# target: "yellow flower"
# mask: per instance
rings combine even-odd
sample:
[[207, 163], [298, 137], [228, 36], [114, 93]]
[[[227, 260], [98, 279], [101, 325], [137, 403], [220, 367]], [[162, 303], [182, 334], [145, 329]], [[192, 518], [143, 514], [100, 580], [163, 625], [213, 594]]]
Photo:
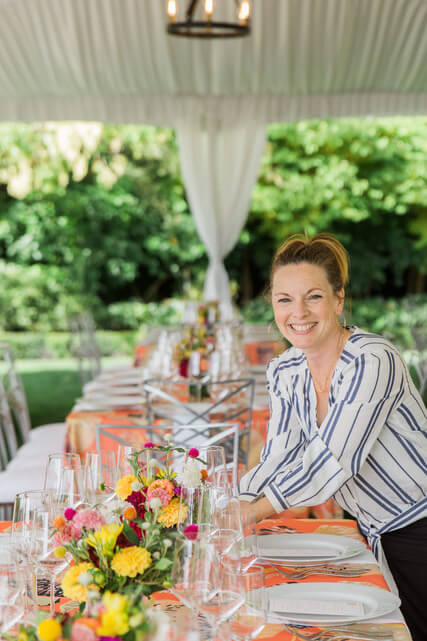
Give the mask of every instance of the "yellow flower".
[[129, 630], [129, 622], [128, 615], [124, 612], [113, 610], [101, 613], [101, 624], [97, 631], [98, 636], [117, 636], [126, 634]]
[[93, 547], [96, 548], [100, 542], [103, 553], [107, 553], [109, 549], [112, 551], [117, 541], [117, 539], [123, 529], [123, 524], [111, 523], [100, 528], [100, 529], [90, 533], [86, 539], [86, 542]]
[[112, 610], [125, 611], [128, 605], [128, 601], [127, 597], [118, 593], [113, 593], [107, 590], [102, 597], [102, 601], [107, 611]]
[[107, 591], [102, 597], [102, 601], [105, 608], [105, 611], [101, 613], [100, 620], [101, 625], [97, 629], [97, 634], [100, 636], [117, 636], [126, 634], [129, 630], [129, 621], [127, 612], [128, 600], [124, 595]]
[[59, 622], [51, 618], [49, 618], [42, 621], [39, 625], [37, 630], [41, 641], [55, 641], [60, 636], [62, 632], [62, 628]]
[[116, 485], [115, 492], [120, 499], [125, 500], [132, 493], [131, 484], [137, 480], [136, 476], [131, 475], [122, 476], [118, 481]]
[[165, 527], [170, 527], [174, 526], [178, 524], [178, 516], [180, 523], [184, 521], [187, 515], [188, 507], [182, 504], [181, 511], [179, 509], [179, 498], [176, 497], [172, 499], [168, 505], [161, 510], [157, 519], [159, 523]]
[[132, 546], [130, 547], [124, 548], [115, 554], [111, 562], [111, 567], [118, 575], [128, 577], [134, 577], [138, 574], [142, 574], [151, 564], [151, 554], [143, 547]]
[[[62, 580], [61, 585], [65, 597], [75, 601], [82, 602], [87, 600], [87, 588], [79, 583], [78, 580], [79, 576], [89, 570], [94, 568], [93, 564], [88, 562], [83, 562], [73, 566], [67, 571]], [[90, 584], [90, 589], [97, 589], [95, 584]]]

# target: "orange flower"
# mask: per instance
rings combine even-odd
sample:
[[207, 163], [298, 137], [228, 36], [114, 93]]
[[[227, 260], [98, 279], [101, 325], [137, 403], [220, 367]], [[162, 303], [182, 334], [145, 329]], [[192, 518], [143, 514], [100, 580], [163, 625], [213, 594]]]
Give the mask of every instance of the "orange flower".
[[58, 530], [61, 530], [65, 525], [65, 519], [61, 516], [59, 516], [55, 518], [53, 522], [53, 527]]
[[208, 472], [204, 469], [202, 469], [201, 472], [201, 480], [205, 482], [208, 477]]
[[150, 485], [147, 493], [150, 493], [157, 488], [160, 488], [164, 490], [169, 494], [169, 499], [170, 497], [171, 499], [174, 494], [174, 487], [172, 483], [167, 479], [160, 479], [153, 481]]
[[129, 521], [134, 521], [137, 516], [137, 512], [133, 506], [130, 506], [125, 510], [123, 514], [124, 518], [128, 520]]
[[98, 627], [99, 627], [99, 621], [96, 619], [86, 617], [78, 618], [78, 622], [80, 625], [84, 625], [90, 628], [96, 632]]

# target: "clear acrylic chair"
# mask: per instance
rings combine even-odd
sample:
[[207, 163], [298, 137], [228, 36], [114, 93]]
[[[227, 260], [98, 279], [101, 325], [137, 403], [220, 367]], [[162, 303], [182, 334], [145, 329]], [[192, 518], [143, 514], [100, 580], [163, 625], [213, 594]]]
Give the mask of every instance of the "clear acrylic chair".
[[164, 421], [170, 423], [176, 423], [188, 428], [196, 423], [237, 423], [239, 427], [239, 462], [247, 469], [250, 443], [250, 435], [254, 394], [254, 380], [250, 378], [245, 378], [220, 381], [211, 381], [205, 378], [176, 380], [154, 379], [144, 381], [144, 389], [146, 398], [148, 421], [152, 423]]

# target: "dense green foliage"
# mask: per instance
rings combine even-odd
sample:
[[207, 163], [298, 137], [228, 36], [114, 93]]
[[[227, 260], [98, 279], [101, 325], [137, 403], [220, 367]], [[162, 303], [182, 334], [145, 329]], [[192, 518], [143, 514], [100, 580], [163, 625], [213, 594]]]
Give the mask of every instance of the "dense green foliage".
[[[158, 313], [148, 308], [151, 302], [201, 289], [207, 259], [188, 208], [180, 172], [175, 138], [172, 131], [140, 126], [102, 126], [96, 123], [51, 124], [36, 125], [0, 125], [0, 327], [6, 330], [66, 330], [68, 317], [83, 305], [93, 310], [99, 327], [133, 329], [157, 319]], [[329, 230], [340, 236], [352, 257], [351, 294], [355, 299], [366, 296], [395, 296], [424, 291], [427, 266], [427, 118], [396, 118], [390, 119], [315, 121], [270, 126], [267, 148], [252, 199], [250, 215], [238, 243], [225, 261], [242, 304], [259, 295], [266, 284], [272, 255], [282, 240], [293, 232]]]

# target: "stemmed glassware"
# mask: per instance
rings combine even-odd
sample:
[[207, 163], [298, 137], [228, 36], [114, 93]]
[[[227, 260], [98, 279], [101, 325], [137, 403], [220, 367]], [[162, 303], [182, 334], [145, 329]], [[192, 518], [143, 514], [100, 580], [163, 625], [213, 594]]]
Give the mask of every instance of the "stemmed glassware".
[[264, 568], [260, 566], [254, 566], [246, 571], [239, 570], [236, 575], [242, 578], [244, 590], [244, 602], [231, 615], [228, 628], [231, 633], [232, 641], [250, 641], [259, 635], [266, 624], [267, 612], [267, 600], [265, 590], [265, 581]]
[[114, 497], [114, 491], [119, 475], [115, 452], [112, 450], [101, 450], [97, 452], [88, 452], [86, 456], [83, 474], [85, 494], [85, 501], [91, 505], [107, 502]]
[[225, 567], [219, 567], [215, 577], [215, 582], [216, 590], [201, 589], [197, 595], [198, 611], [205, 616], [209, 623], [212, 631], [211, 638], [216, 639], [218, 630], [223, 623], [230, 619], [233, 615], [245, 603], [244, 583], [242, 573], [236, 571]]
[[68, 507], [76, 507], [81, 504], [84, 497], [83, 484], [83, 472], [79, 455], [74, 453], [54, 453], [49, 456], [45, 471], [44, 489], [52, 491], [56, 503], [61, 504], [64, 510]]
[[[46, 566], [41, 570], [40, 566], [35, 564], [35, 555], [39, 545], [37, 530], [44, 514], [51, 514], [51, 523], [53, 524], [53, 516], [52, 512], [53, 494], [50, 490], [33, 490], [17, 494], [15, 498], [12, 526], [12, 544], [16, 553], [16, 561], [25, 583], [24, 594], [26, 611], [33, 612], [38, 608], [37, 595], [37, 583], [39, 578], [52, 578]], [[49, 544], [51, 549], [55, 548], [52, 529]], [[51, 584], [51, 610], [54, 606], [54, 600], [53, 596], [54, 588]], [[57, 559], [62, 563], [66, 561]]]
[[24, 600], [23, 596], [24, 586], [23, 577], [17, 566], [12, 539], [10, 534], [2, 533], [0, 536], [0, 634], [10, 630], [22, 617], [24, 613]]
[[214, 595], [218, 588], [218, 566], [214, 548], [204, 539], [192, 541], [184, 537], [179, 537], [176, 542], [171, 573], [171, 590], [180, 600], [197, 615], [202, 597], [206, 599]]

